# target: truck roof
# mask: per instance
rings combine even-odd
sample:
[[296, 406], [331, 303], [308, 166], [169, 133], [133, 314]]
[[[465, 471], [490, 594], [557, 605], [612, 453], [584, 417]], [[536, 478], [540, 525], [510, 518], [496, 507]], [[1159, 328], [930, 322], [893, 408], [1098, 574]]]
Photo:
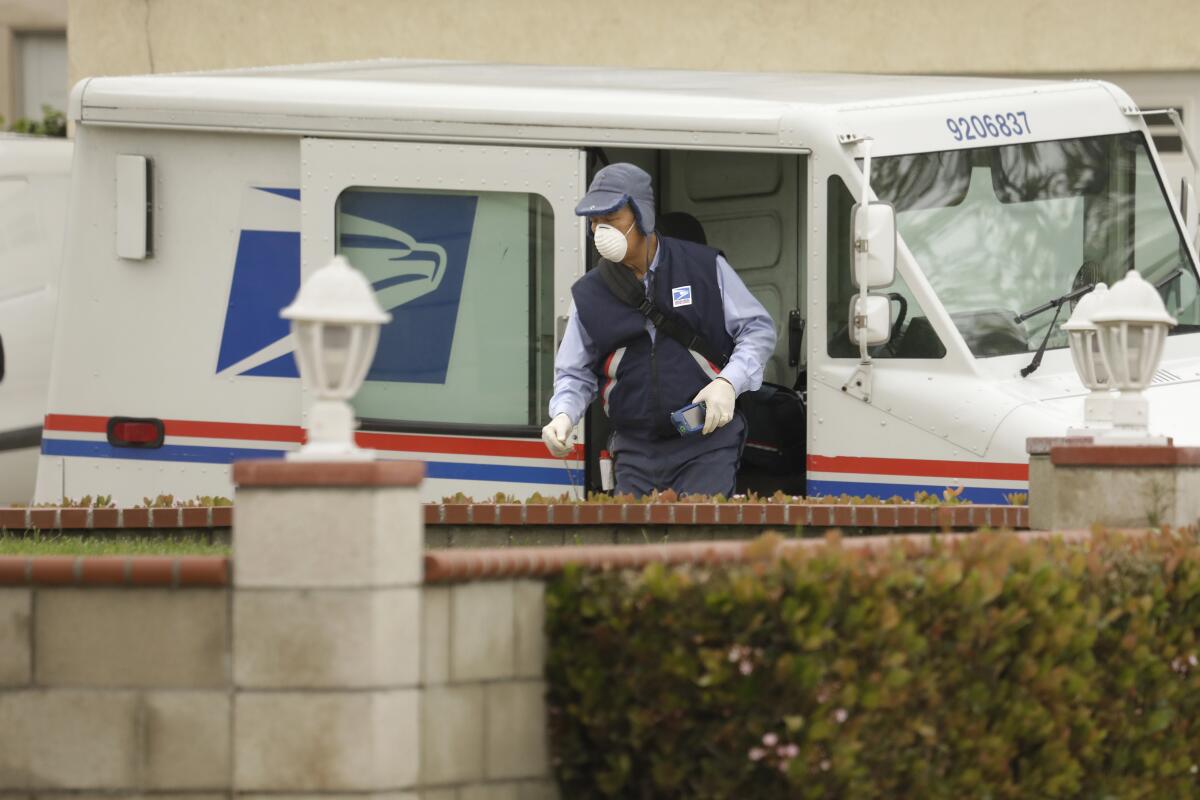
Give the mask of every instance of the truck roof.
[[[72, 93], [71, 113], [76, 122], [329, 133], [334, 135], [464, 133], [468, 139], [483, 131], [455, 131], [452, 126], [505, 126], [506, 138], [547, 139], [545, 128], [554, 129], [551, 139], [572, 140], [571, 131], [650, 130], [779, 137], [782, 121], [801, 112], [827, 112], [947, 100], [953, 97], [1090, 90], [1105, 91], [1094, 81], [1045, 81], [972, 77], [765, 73], [516, 65], [418, 60], [380, 60], [159, 75], [84, 79]], [[532, 126], [542, 129], [538, 135], [513, 126]]]

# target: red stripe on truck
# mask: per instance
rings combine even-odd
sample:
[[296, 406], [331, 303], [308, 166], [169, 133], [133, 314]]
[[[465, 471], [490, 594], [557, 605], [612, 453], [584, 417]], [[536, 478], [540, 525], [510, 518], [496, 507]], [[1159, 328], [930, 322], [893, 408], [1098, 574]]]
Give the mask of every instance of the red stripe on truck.
[[849, 473], [924, 477], [965, 478], [1017, 481], [1028, 481], [1028, 463], [1001, 463], [861, 457], [809, 455], [807, 459], [808, 470], [818, 472]]

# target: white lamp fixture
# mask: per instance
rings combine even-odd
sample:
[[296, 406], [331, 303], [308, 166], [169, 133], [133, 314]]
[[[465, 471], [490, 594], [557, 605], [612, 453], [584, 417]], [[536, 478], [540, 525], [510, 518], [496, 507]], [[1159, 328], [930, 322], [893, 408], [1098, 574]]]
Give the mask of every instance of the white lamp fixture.
[[288, 454], [288, 459], [310, 461], [365, 461], [374, 459], [375, 451], [359, 449], [354, 442], [355, 416], [347, 400], [354, 396], [365, 378], [377, 347], [380, 326], [390, 321], [391, 315], [382, 310], [367, 279], [343, 257], [337, 255], [329, 264], [312, 274], [302, 285], [293, 303], [281, 311], [281, 317], [290, 320], [300, 374], [304, 386], [317, 396], [308, 416], [308, 442], [299, 450]]
[[1169, 315], [1157, 290], [1136, 271], [1131, 270], [1111, 288], [1093, 311], [1091, 319], [1096, 328], [1101, 355], [1111, 383], [1120, 392], [1113, 402], [1112, 416], [1113, 428], [1103, 439], [1125, 443], [1166, 444], [1166, 437], [1150, 437], [1148, 429], [1148, 402], [1142, 392], [1151, 380], [1160, 362], [1168, 329], [1176, 324], [1176, 320]]
[[1100, 352], [1097, 327], [1092, 320], [1092, 315], [1102, 302], [1108, 291], [1106, 284], [1101, 282], [1096, 284], [1093, 290], [1080, 298], [1069, 320], [1060, 327], [1067, 332], [1070, 350], [1075, 368], [1082, 383], [1091, 392], [1084, 402], [1084, 428], [1070, 428], [1067, 435], [1090, 435], [1112, 427], [1112, 414], [1111, 381]]

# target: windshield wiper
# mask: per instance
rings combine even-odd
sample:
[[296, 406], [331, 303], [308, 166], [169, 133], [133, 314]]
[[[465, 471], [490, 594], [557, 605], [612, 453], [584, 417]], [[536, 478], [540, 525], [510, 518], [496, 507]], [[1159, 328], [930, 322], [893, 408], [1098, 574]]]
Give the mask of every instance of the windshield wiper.
[[1014, 320], [1019, 324], [1029, 319], [1053, 308], [1059, 308], [1063, 303], [1075, 300], [1095, 288], [1096, 283], [1090, 283], [1083, 286], [1076, 288], [1065, 294], [1049, 301], [1035, 308], [1017, 315]]
[[1161, 292], [1165, 288], [1172, 282], [1178, 278], [1187, 271], [1186, 265], [1180, 265], [1174, 269], [1162, 279], [1155, 283], [1155, 288]]
[[1082, 286], [1071, 291], [1042, 305], [1016, 316], [1016, 322], [1019, 324], [1032, 317], [1054, 308], [1055, 314], [1038, 349], [1030, 363], [1019, 371], [1022, 377], [1026, 377], [1038, 369], [1042, 360], [1049, 338], [1053, 331], [1063, 305], [1068, 302], [1074, 300], [1095, 288], [1095, 283]]

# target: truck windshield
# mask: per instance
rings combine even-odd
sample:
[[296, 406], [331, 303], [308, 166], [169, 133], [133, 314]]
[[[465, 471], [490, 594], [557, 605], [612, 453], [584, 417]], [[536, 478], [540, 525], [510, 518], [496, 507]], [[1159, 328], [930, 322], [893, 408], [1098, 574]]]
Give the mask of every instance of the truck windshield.
[[1159, 287], [1169, 313], [1180, 322], [1171, 334], [1200, 331], [1200, 284], [1141, 133], [1126, 134], [878, 158], [872, 164], [871, 184], [880, 199], [896, 207], [899, 232], [975, 356], [984, 357], [1036, 351], [1052, 324], [1048, 347], [1065, 347], [1068, 339], [1059, 327], [1069, 317], [1073, 303], [1064, 304], [1056, 321], [1054, 308], [1019, 322], [1017, 316], [1098, 280], [1111, 285], [1132, 268]]

